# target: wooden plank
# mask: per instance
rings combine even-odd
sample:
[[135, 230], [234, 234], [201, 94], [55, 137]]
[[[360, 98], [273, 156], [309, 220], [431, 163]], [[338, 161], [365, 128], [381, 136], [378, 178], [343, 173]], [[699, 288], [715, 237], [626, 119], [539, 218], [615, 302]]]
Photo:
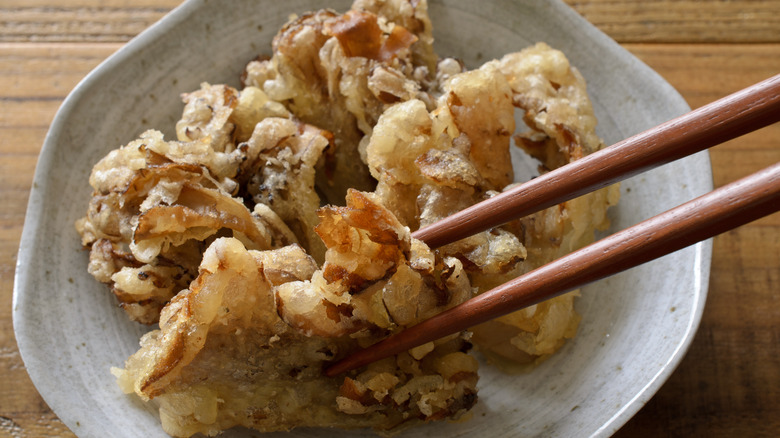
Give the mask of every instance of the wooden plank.
[[[741, 437], [776, 436], [780, 428], [780, 419], [777, 415], [780, 400], [777, 382], [780, 377], [780, 365], [777, 358], [778, 330], [768, 330], [751, 322], [737, 327], [719, 327], [713, 323], [703, 323], [686, 357], [664, 386], [646, 406], [616, 434], [614, 438], [674, 436]], [[752, 315], [748, 312], [743, 319], [752, 320]]]
[[649, 42], [656, 43], [694, 43], [698, 42], [741, 43], [780, 42], [780, 2], [776, 1], [748, 0], [744, 1], [697, 0], [563, 0], [597, 27], [619, 42], [624, 43]]
[[98, 8], [131, 10], [134, 8], [157, 8], [163, 10], [169, 10], [184, 2], [184, 0], [66, 0], [58, 2], [54, 0], [4, 0], [2, 4], [3, 8], [13, 9], [26, 8], [46, 8], [54, 10], [65, 9], [80, 8], [93, 9]]
[[699, 330], [684, 360], [657, 394], [616, 434], [615, 438], [670, 436], [704, 436], [717, 437], [752, 436], [776, 436], [780, 429], [780, 420], [776, 415], [780, 407], [780, 356], [776, 353], [780, 340], [780, 312], [775, 304], [780, 286], [780, 232], [780, 218], [776, 215], [729, 232], [715, 238], [708, 300]]
[[[750, 329], [749, 324], [742, 328], [726, 330], [712, 330], [705, 326], [700, 329], [688, 355], [663, 388], [615, 437], [674, 437], [678, 436], [715, 437], [775, 437], [780, 429], [780, 419], [777, 415], [778, 399], [777, 382], [779, 377], [776, 352], [779, 339], [776, 331], [770, 334], [765, 331]], [[711, 364], [702, 373], [701, 364]]]
[[[714, 171], [713, 176], [715, 186], [718, 187], [748, 175], [780, 161], [780, 135], [767, 139], [778, 129], [773, 129], [761, 134], [756, 133], [712, 149], [710, 155]], [[766, 149], [750, 149], [752, 145], [766, 143]]]
[[[780, 329], [777, 325], [777, 307], [768, 304], [777, 300], [777, 288], [773, 289], [760, 286], [768, 284], [780, 287], [780, 235], [777, 224], [772, 226], [752, 226], [734, 230], [719, 237], [715, 242], [717, 255], [713, 257], [711, 278], [713, 299], [708, 303], [703, 322], [707, 325], [733, 329], [745, 328], [746, 320], [750, 320], [749, 328], [757, 330], [762, 330], [780, 337]], [[780, 359], [775, 359], [770, 362], [780, 366]], [[776, 400], [780, 404], [780, 393]], [[773, 354], [778, 357], [776, 349]]]
[[[56, 111], [61, 104], [62, 98], [56, 97], [44, 99], [40, 99], [32, 97], [18, 99], [10, 98], [0, 98], [1, 105], [0, 106], [0, 129], [13, 128], [34, 128], [47, 130], [50, 123]], [[39, 150], [40, 144], [34, 147]]]
[[757, 82], [780, 73], [780, 44], [688, 44], [680, 45], [658, 44], [625, 44], [623, 46], [659, 73], [684, 96], [692, 107], [697, 107]]
[[43, 143], [46, 134], [45, 127], [23, 127], [17, 128], [10, 125], [2, 129], [3, 137], [0, 137], [0, 154], [33, 154], [37, 156]]
[[[728, 45], [698, 44], [677, 45], [659, 44], [630, 44], [625, 47], [659, 73], [684, 96], [693, 109], [774, 75], [780, 73], [780, 44], [750, 44]], [[714, 170], [714, 180], [717, 187], [745, 176], [780, 160], [780, 124], [774, 124], [759, 131], [754, 132], [712, 148], [710, 152]]]
[[174, 7], [180, 4], [181, 0], [169, 0], [133, 2], [113, 0], [105, 1], [80, 1], [72, 2], [11, 0], [6, 2], [0, 9], [0, 15], [3, 19], [0, 29], [0, 41], [6, 42], [13, 41], [96, 42], [127, 41], [161, 18]]
[[49, 99], [62, 100], [85, 75], [107, 57], [121, 47], [121, 43], [104, 44], [22, 43], [0, 43], [0, 97], [4, 100], [37, 99], [41, 100]]
[[[780, 0], [725, 1], [721, 0], [642, 0], [564, 0], [574, 9], [613, 38], [622, 43], [643, 42], [687, 43], [700, 42], [750, 43], [780, 42]], [[80, 0], [63, 3], [52, 0], [6, 0], [0, 10], [3, 20], [0, 26], [0, 41], [48, 41], [93, 42], [126, 41], [156, 21], [182, 1], [170, 0], [132, 2], [124, 0]]]

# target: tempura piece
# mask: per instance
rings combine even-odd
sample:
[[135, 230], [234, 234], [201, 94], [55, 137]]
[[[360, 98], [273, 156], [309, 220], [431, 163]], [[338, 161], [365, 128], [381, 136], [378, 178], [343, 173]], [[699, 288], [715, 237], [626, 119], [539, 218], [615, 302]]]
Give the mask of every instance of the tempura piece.
[[291, 114], [281, 103], [271, 100], [260, 88], [249, 86], [239, 91], [225, 85], [212, 85], [204, 83], [198, 91], [184, 95], [185, 106], [181, 120], [176, 124], [179, 141], [190, 142], [197, 140], [208, 142], [212, 151], [230, 155], [235, 165], [217, 176], [231, 178], [237, 186], [237, 191], [250, 209], [259, 204], [263, 204], [278, 214], [295, 235], [299, 243], [320, 263], [324, 255], [324, 246], [313, 231], [317, 221], [316, 210], [320, 205], [320, 199], [315, 188], [316, 166], [324, 161], [326, 150], [333, 147], [333, 133], [291, 119]]
[[[525, 111], [523, 118], [530, 131], [515, 136], [517, 144], [541, 162], [540, 172], [551, 170], [581, 158], [600, 149], [604, 146], [594, 131], [597, 121], [587, 94], [585, 81], [577, 70], [570, 65], [564, 54], [541, 42], [520, 52], [508, 55], [495, 63], [507, 78], [512, 88], [514, 104]], [[594, 241], [594, 230], [603, 230], [609, 225], [606, 210], [618, 202], [619, 194], [618, 185], [613, 186], [580, 197], [509, 224], [505, 227], [520, 237], [528, 252], [526, 260], [504, 276], [489, 277], [474, 274], [471, 279], [482, 290], [488, 289], [558, 258]], [[533, 362], [548, 357], [564, 344], [565, 339], [573, 338], [580, 319], [574, 310], [574, 298], [579, 292], [570, 293], [494, 320], [473, 329], [476, 342], [480, 349], [494, 359], [506, 364], [506, 359], [516, 363]]]
[[[178, 294], [162, 311], [160, 329], [143, 336], [141, 349], [128, 360], [124, 370], [114, 369], [123, 390], [157, 402], [165, 431], [175, 436], [189, 436], [198, 432], [210, 434], [238, 425], [268, 432], [310, 426], [389, 430], [418, 422], [455, 418], [466, 412], [476, 401], [477, 361], [466, 353], [470, 346], [461, 335], [454, 335], [370, 365], [346, 376], [327, 378], [321, 372], [326, 363], [458, 303], [471, 295], [470, 285], [457, 260], [450, 260], [442, 279], [433, 278], [434, 265], [441, 263], [427, 247], [410, 239], [409, 232], [368, 194], [350, 192], [347, 207], [324, 209], [321, 215], [329, 233], [327, 263], [317, 272], [315, 262], [296, 245], [269, 251], [247, 251], [237, 239], [217, 239], [205, 253], [199, 275], [189, 289]], [[292, 325], [287, 324], [277, 315], [277, 306]]]
[[226, 85], [211, 85], [203, 82], [200, 90], [182, 95], [185, 105], [182, 117], [176, 124], [177, 138], [184, 143], [200, 139], [207, 139], [212, 150], [219, 152], [231, 152], [242, 142], [248, 140], [254, 129], [256, 124], [269, 117], [289, 117], [290, 113], [283, 105], [270, 99], [263, 91], [255, 87], [247, 87], [240, 91]]
[[[100, 281], [108, 284], [132, 319], [149, 324], [157, 321], [160, 310], [176, 292], [186, 288], [196, 275], [203, 250], [217, 236], [234, 235], [252, 249], [269, 249], [299, 242], [320, 261], [324, 255], [324, 247], [313, 231], [320, 202], [314, 187], [314, 168], [332, 139], [332, 134], [287, 118], [290, 114], [282, 105], [269, 99], [260, 89], [249, 87], [239, 91], [224, 85], [204, 84], [198, 91], [184, 95], [185, 107], [182, 118], [177, 124], [178, 141], [166, 141], [159, 131], [147, 131], [137, 140], [110, 153], [94, 167], [89, 181], [95, 190], [86, 216], [77, 223], [83, 244], [91, 249], [90, 272]], [[251, 137], [257, 124], [263, 125], [256, 137]], [[245, 205], [246, 198], [255, 201]]]
[[[379, 181], [376, 192], [385, 204], [407, 225], [413, 228], [425, 226], [482, 200], [513, 180], [513, 172], [509, 155], [510, 137], [515, 127], [511, 90], [504, 76], [491, 63], [477, 70], [453, 75], [441, 88], [446, 92], [438, 99], [438, 106], [432, 111], [428, 111], [423, 101], [415, 100], [397, 104], [384, 113], [376, 126], [367, 146], [368, 162], [373, 176]], [[508, 271], [525, 257], [526, 250], [518, 237], [500, 227], [468, 238], [441, 249], [442, 254], [459, 258], [469, 272], [499, 273]]]
[[298, 119], [334, 133], [334, 147], [322, 165], [318, 183], [328, 203], [342, 204], [347, 189], [372, 190], [375, 184], [364, 163], [365, 159], [361, 144], [365, 135], [369, 135], [382, 112], [390, 105], [424, 95], [417, 79], [432, 77], [436, 58], [432, 50], [431, 28], [424, 2], [393, 1], [382, 4], [378, 2], [358, 2], [353, 9], [342, 15], [326, 10], [305, 14], [287, 24], [272, 41], [273, 56], [267, 60], [254, 61], [247, 66], [244, 76], [244, 84], [260, 88], [274, 100], [283, 103]]
[[316, 212], [320, 205], [320, 199], [315, 189], [316, 165], [331, 143], [333, 138], [331, 133], [300, 122], [272, 117], [268, 118], [257, 124], [249, 140], [241, 145], [247, 158], [241, 165], [238, 179], [244, 199], [259, 205], [264, 205], [273, 210], [290, 228], [296, 236], [299, 242], [319, 264], [324, 260], [325, 246], [314, 230], [319, 220]]
[[376, 196], [350, 190], [347, 196], [347, 207], [327, 207], [320, 211], [321, 222], [316, 229], [329, 249], [322, 269], [316, 272], [309, 281], [291, 282], [276, 289], [280, 316], [293, 327], [306, 334], [330, 337], [348, 335], [367, 329], [391, 330], [399, 326], [413, 325], [471, 297], [471, 286], [459, 260], [453, 258], [439, 259], [423, 244], [411, 239], [409, 231], [386, 209], [377, 202]]
[[[379, 181], [376, 193], [404, 223], [413, 228], [427, 225], [494, 195], [508, 187], [512, 179], [509, 138], [514, 129], [514, 106], [524, 111], [524, 119], [531, 130], [516, 137], [517, 143], [542, 162], [541, 171], [553, 169], [591, 153], [603, 146], [595, 131], [595, 119], [581, 76], [571, 67], [563, 54], [542, 43], [526, 50], [486, 64], [477, 71], [450, 74], [441, 86], [437, 109], [428, 112], [423, 102], [413, 100], [399, 104], [386, 110], [375, 127], [367, 147], [368, 163], [373, 176]], [[589, 243], [593, 238], [593, 230], [607, 226], [606, 209], [617, 202], [617, 188], [613, 187], [570, 201], [502, 227], [480, 233], [441, 248], [440, 253], [460, 259], [474, 284], [482, 292]], [[572, 306], [575, 292], [475, 328], [475, 341], [483, 352], [526, 363], [548, 356], [574, 335], [579, 319]]]
[[[166, 141], [160, 132], [150, 131], [99, 161], [89, 179], [94, 191], [86, 217], [76, 222], [84, 246], [90, 249], [89, 273], [109, 285], [132, 320], [160, 325], [141, 339], [141, 349], [115, 372], [122, 389], [158, 406], [164, 429], [173, 436], [212, 435], [237, 425], [267, 432], [303, 427], [369, 428], [392, 433], [417, 422], [459, 418], [476, 403], [477, 360], [468, 354], [472, 340], [492, 363], [536, 363], [552, 354], [576, 333], [579, 317], [574, 310], [574, 292], [519, 311], [458, 334], [416, 348], [336, 378], [325, 378], [322, 371], [328, 364], [591, 242], [594, 231], [607, 225], [606, 209], [617, 202], [617, 187], [608, 188], [433, 250], [411, 236], [411, 232], [510, 188], [515, 180], [510, 151], [513, 142], [538, 161], [541, 174], [590, 154], [604, 146], [595, 132], [596, 122], [583, 79], [560, 52], [542, 43], [468, 71], [460, 61], [439, 57], [433, 50], [432, 27], [425, 0], [357, 0], [346, 14], [324, 9], [292, 18], [273, 39], [271, 56], [249, 62], [242, 76], [243, 89], [203, 83], [200, 89], [183, 95], [184, 111], [176, 127], [177, 141]], [[514, 134], [520, 118], [528, 131]]]
[[203, 250], [213, 238], [223, 235], [233, 235], [253, 249], [269, 249], [295, 242], [296, 238], [283, 221], [270, 209], [260, 206], [251, 213], [244, 204], [230, 195], [228, 190], [235, 190], [235, 181], [227, 178], [218, 183], [208, 168], [222, 168], [233, 159], [227, 154], [214, 151], [200, 138], [185, 146], [178, 142], [166, 142], [158, 131], [148, 131], [137, 140], [110, 153], [94, 167], [90, 180], [94, 192], [86, 217], [76, 222], [84, 245], [91, 248], [89, 271], [98, 280], [108, 284], [132, 319], [149, 324], [156, 322], [161, 308], [176, 292], [187, 287], [196, 274]]

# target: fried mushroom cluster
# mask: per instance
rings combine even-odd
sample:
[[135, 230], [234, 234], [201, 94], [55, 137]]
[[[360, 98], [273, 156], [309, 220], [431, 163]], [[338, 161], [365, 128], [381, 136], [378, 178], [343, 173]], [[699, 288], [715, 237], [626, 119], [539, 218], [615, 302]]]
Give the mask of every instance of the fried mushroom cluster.
[[153, 129], [98, 161], [89, 179], [93, 192], [86, 215], [75, 224], [90, 255], [88, 271], [112, 291], [131, 320], [160, 326], [141, 338], [141, 349], [114, 371], [122, 389], [158, 406], [164, 429], [173, 436], [211, 435], [238, 425], [271, 432], [301, 427], [371, 428], [390, 432], [419, 422], [461, 418], [477, 401], [478, 362], [470, 352], [472, 343], [494, 364], [533, 364], [549, 356], [575, 334], [579, 318], [573, 307], [576, 291], [337, 377], [327, 379], [322, 372], [326, 365], [592, 241], [594, 230], [607, 226], [606, 209], [617, 202], [617, 188], [608, 188], [434, 250], [410, 236], [412, 231], [510, 188], [515, 180], [510, 149], [517, 146], [539, 162], [539, 172], [547, 172], [602, 148], [583, 78], [561, 53], [541, 43], [469, 71], [457, 60], [438, 57], [433, 50], [432, 27], [425, 0], [357, 0], [346, 14], [324, 9], [292, 18], [273, 39], [271, 55], [250, 62], [242, 74], [242, 88], [204, 83], [199, 90], [183, 95], [184, 109], [172, 141]]
[[[140, 350], [127, 361], [124, 369], [114, 369], [122, 389], [158, 404], [163, 427], [171, 435], [213, 434], [230, 427], [243, 426], [265, 431], [285, 430], [305, 426], [392, 429], [404, 423], [460, 417], [476, 402], [477, 360], [466, 352], [471, 348], [464, 334], [453, 335], [366, 367], [359, 372], [339, 379], [325, 377], [321, 371], [328, 362], [471, 297], [469, 281], [457, 261], [442, 261], [410, 235], [370, 194], [350, 191], [346, 206], [320, 212], [327, 226], [317, 228], [324, 235], [336, 225], [346, 237], [327, 239], [326, 263], [321, 267], [297, 244], [266, 251], [249, 250], [236, 238], [217, 238], [204, 253], [198, 278], [162, 310], [159, 329], [144, 335]], [[362, 266], [337, 281], [331, 277], [352, 260]], [[436, 264], [448, 265], [446, 278], [433, 278]]]

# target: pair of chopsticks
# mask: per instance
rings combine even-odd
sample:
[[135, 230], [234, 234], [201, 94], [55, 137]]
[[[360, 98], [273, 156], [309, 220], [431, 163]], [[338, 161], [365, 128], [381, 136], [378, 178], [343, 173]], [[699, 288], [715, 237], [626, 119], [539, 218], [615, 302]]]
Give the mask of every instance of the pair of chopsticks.
[[[325, 375], [334, 376], [540, 302], [686, 247], [780, 210], [780, 162], [767, 168], [615, 234], [545, 265], [347, 357], [326, 369]], [[455, 241], [585, 194], [780, 121], [780, 74], [550, 172], [417, 231], [411, 235], [433, 248]]]

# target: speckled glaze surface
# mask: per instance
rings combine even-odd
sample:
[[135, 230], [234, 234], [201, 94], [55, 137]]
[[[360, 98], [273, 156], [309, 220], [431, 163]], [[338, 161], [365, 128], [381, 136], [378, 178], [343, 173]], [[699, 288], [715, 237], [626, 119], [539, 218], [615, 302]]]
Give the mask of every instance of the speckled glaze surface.
[[[83, 80], [63, 104], [51, 127], [38, 162], [18, 258], [13, 307], [15, 333], [24, 362], [36, 386], [54, 412], [80, 437], [165, 437], [153, 408], [121, 393], [108, 369], [120, 365], [137, 349], [139, 336], [148, 329], [128, 321], [109, 293], [86, 272], [87, 253], [82, 250], [73, 222], [84, 214], [91, 189], [86, 182], [93, 164], [110, 150], [128, 142], [147, 129], [156, 127], [170, 136], [182, 109], [178, 94], [197, 89], [201, 81], [236, 84], [243, 65], [258, 54], [270, 52], [270, 39], [291, 13], [300, 13], [323, 6], [319, 1], [190, 0], [120, 50]], [[682, 358], [698, 325], [706, 297], [711, 245], [705, 242], [585, 288], [576, 306], [583, 317], [577, 338], [531, 373], [509, 376], [486, 366], [481, 370], [480, 399], [470, 421], [456, 424], [433, 424], [404, 432], [402, 436], [580, 437], [610, 435], [621, 426], [655, 393]], [[546, 0], [476, 2], [429, 0], [438, 53], [461, 58], [471, 67], [542, 40], [563, 51], [586, 78], [600, 124], [598, 132], [609, 144], [688, 111], [686, 103], [669, 84], [563, 4]], [[621, 204], [611, 212], [614, 232], [712, 189], [708, 155], [700, 154], [624, 182]], [[370, 432], [307, 429], [273, 436], [371, 436]], [[341, 12], [349, 7], [350, 1], [332, 1], [329, 6]], [[251, 432], [238, 430], [224, 436], [249, 436]]]

